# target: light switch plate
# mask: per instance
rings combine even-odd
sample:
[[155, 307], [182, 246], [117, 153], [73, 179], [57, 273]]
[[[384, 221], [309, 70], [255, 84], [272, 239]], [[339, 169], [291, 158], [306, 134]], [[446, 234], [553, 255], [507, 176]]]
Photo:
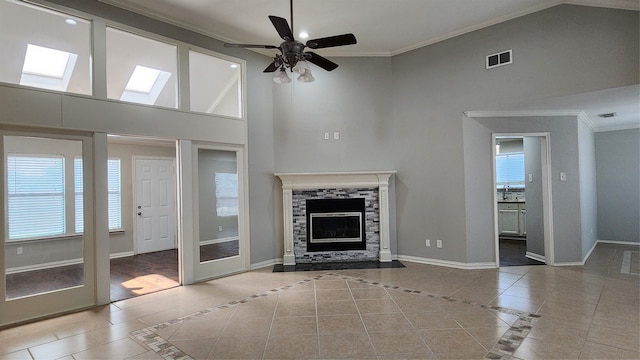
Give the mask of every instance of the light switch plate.
[[340, 133], [338, 132], [334, 132], [334, 140], [339, 140], [340, 138]]
[[533, 182], [533, 174], [529, 173], [531, 174], [528, 174], [528, 182], [531, 182], [529, 183]]
[[325, 132], [324, 135], [324, 140], [329, 140], [330, 136], [331, 135], [327, 132]]
[[566, 173], [564, 172], [560, 172], [560, 181], [565, 181], [567, 180], [566, 175]]

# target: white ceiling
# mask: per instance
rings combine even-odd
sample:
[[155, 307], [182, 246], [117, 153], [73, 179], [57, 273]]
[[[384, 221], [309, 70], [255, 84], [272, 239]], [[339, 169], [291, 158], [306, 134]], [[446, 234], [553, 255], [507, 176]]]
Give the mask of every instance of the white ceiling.
[[[317, 50], [322, 56], [392, 56], [472, 31], [560, 4], [573, 4], [633, 10], [640, 11], [640, 1], [636, 0], [294, 0], [294, 35], [304, 30], [310, 34], [311, 39], [353, 32], [359, 43], [355, 45]], [[276, 45], [282, 42], [267, 16], [274, 15], [290, 19], [288, 0], [99, 0], [104, 2], [171, 23], [228, 42]], [[640, 123], [639, 86], [628, 87], [516, 105], [512, 108], [490, 110], [545, 110], [584, 111], [594, 124], [596, 129], [610, 129], [636, 126]], [[618, 116], [608, 119], [598, 118], [599, 113], [617, 112]]]
[[[639, 10], [640, 6], [639, 0], [294, 0], [294, 35], [304, 30], [310, 34], [310, 38], [318, 38], [353, 32], [359, 42], [355, 45], [318, 50], [323, 56], [391, 56], [462, 34], [560, 4], [567, 3]], [[276, 15], [290, 20], [289, 0], [99, 0], [193, 30], [227, 42], [278, 45], [282, 42], [269, 20], [267, 15]]]

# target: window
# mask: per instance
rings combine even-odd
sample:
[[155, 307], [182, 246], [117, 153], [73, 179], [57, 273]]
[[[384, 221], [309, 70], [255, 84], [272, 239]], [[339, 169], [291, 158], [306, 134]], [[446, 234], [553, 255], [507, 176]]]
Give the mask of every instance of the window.
[[172, 108], [177, 108], [177, 46], [114, 28], [107, 27], [106, 34], [107, 97], [113, 99], [142, 104], [160, 106]]
[[239, 63], [226, 60], [213, 56], [194, 51], [189, 51], [190, 106], [190, 110], [194, 111], [239, 118], [242, 116], [242, 99], [241, 76], [241, 67]]
[[12, 240], [61, 235], [65, 233], [65, 225], [64, 158], [60, 156], [54, 156], [8, 155], [7, 160], [7, 184], [8, 188], [7, 195], [8, 225], [9, 239]]
[[[120, 164], [120, 159], [113, 158], [108, 160], [107, 167], [108, 177], [108, 214], [109, 230], [121, 229], [121, 187]], [[83, 207], [83, 179], [82, 158], [74, 158], [74, 177], [75, 199], [75, 214], [76, 218], [75, 229], [75, 233], [82, 233], [84, 224], [83, 217], [84, 208]]]
[[0, 49], [0, 82], [16, 84], [44, 89], [89, 95], [92, 95], [91, 72], [91, 22], [84, 19], [34, 5], [21, 1], [10, 1], [0, 0]]
[[499, 188], [506, 186], [515, 187], [524, 187], [525, 181], [524, 153], [507, 153], [496, 155], [496, 183]]
[[229, 173], [215, 172], [215, 184], [216, 206], [217, 216], [221, 217], [236, 216], [238, 215], [238, 177], [236, 173]]
[[20, 81], [21, 85], [32, 86], [51, 90], [66, 91], [77, 59], [77, 54], [73, 54], [66, 52], [39, 46], [28, 43]]

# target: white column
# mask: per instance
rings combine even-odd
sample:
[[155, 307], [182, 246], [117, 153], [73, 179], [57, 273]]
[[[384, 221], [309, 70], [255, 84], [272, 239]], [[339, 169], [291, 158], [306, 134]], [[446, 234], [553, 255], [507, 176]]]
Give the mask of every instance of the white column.
[[379, 258], [379, 262], [388, 262], [392, 261], [390, 249], [389, 214], [389, 197], [388, 193], [389, 185], [389, 180], [390, 174], [385, 174], [381, 175], [378, 175], [379, 183], [379, 228], [380, 243]]
[[292, 182], [283, 180], [283, 207], [284, 229], [284, 246], [283, 265], [295, 265], [296, 263], [295, 259], [293, 235], [293, 213], [292, 190]]

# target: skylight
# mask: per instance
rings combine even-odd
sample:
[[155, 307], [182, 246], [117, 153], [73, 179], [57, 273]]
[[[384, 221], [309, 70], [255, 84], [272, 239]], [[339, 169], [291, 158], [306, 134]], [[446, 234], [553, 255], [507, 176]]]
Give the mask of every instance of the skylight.
[[20, 83], [22, 85], [31, 86], [53, 90], [66, 91], [70, 79], [77, 59], [77, 55], [64, 51], [28, 44], [25, 56]]
[[137, 65], [126, 86], [124, 90], [145, 93], [150, 93], [157, 79], [161, 72], [158, 70]]
[[121, 96], [120, 100], [133, 102], [151, 105], [154, 104], [171, 75], [171, 73], [164, 71], [146, 67], [137, 64]]

